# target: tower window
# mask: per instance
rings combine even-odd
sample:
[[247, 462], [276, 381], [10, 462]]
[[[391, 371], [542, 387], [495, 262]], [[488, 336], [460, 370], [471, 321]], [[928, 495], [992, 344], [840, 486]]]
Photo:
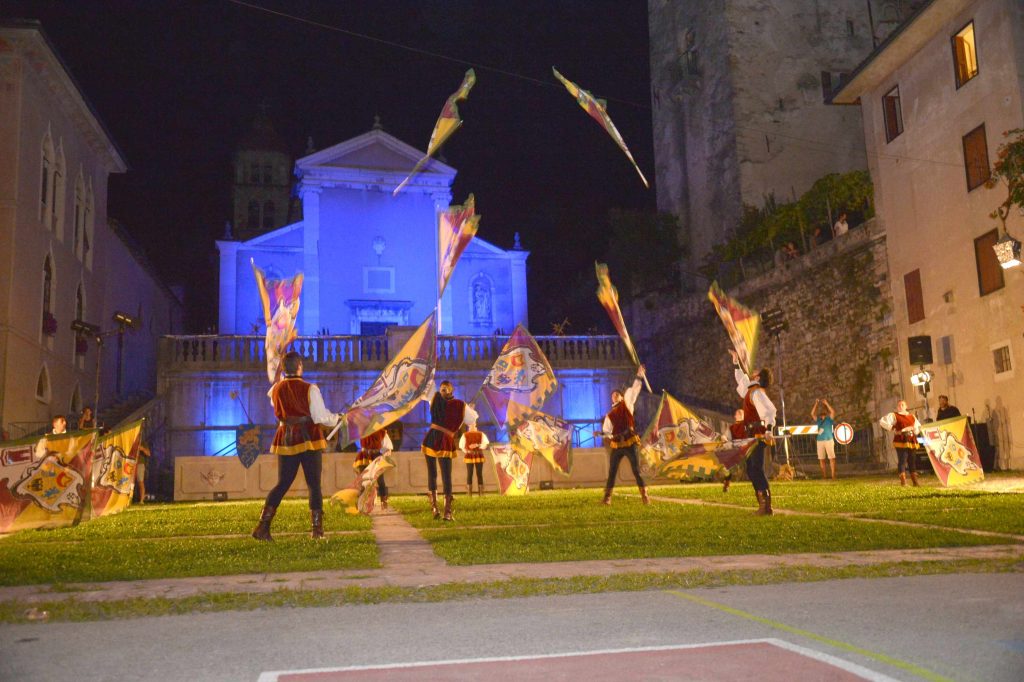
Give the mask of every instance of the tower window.
[[978, 65], [973, 20], [960, 31], [952, 37], [952, 44], [955, 70], [956, 86], [959, 88], [977, 75], [979, 71]]
[[882, 99], [886, 137], [886, 141], [890, 142], [903, 132], [903, 126], [899, 88], [897, 86], [884, 95]]

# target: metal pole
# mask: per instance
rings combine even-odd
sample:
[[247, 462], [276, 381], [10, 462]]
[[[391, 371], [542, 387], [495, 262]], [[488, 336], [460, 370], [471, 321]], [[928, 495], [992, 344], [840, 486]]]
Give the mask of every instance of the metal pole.
[[[776, 336], [778, 348], [778, 380], [780, 396], [780, 401], [782, 417], [782, 423], [784, 428], [787, 426], [784, 393], [782, 364], [783, 347], [781, 333]], [[784, 448], [786, 459], [786, 465], [790, 464], [789, 440], [787, 437], [784, 441]]]
[[103, 338], [100, 334], [96, 336], [97, 349], [96, 362], [95, 389], [93, 409], [94, 424], [99, 426], [99, 409], [100, 389], [101, 367], [101, 361], [103, 345]]

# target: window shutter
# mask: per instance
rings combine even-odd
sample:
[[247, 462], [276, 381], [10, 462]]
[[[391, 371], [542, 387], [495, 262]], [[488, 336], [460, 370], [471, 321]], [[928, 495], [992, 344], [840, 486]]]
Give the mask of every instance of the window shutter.
[[923, 302], [923, 297], [920, 270], [918, 269], [904, 275], [904, 279], [908, 317], [908, 321], [912, 324], [925, 318]]

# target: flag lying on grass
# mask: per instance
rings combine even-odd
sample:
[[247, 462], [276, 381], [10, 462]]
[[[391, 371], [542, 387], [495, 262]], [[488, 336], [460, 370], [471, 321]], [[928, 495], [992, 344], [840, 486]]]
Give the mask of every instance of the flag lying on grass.
[[515, 423], [525, 409], [540, 409], [557, 388], [558, 383], [550, 363], [534, 339], [522, 325], [518, 325], [504, 346], [481, 387], [481, 394], [495, 418], [498, 428], [504, 428], [507, 423]]
[[641, 438], [640, 453], [646, 470], [656, 474], [664, 463], [679, 457], [687, 446], [721, 440], [720, 434], [709, 424], [703, 420], [695, 413], [666, 392], [663, 393], [661, 400], [652, 420]]
[[684, 447], [676, 458], [662, 464], [658, 471], [659, 475], [683, 481], [712, 480], [718, 472], [731, 469], [746, 460], [757, 441], [753, 438], [733, 441], [718, 441], [692, 445]]
[[426, 154], [418, 161], [408, 175], [393, 191], [393, 196], [400, 192], [444, 143], [462, 124], [462, 120], [458, 110], [457, 103], [468, 98], [469, 93], [476, 81], [474, 69], [469, 69], [457, 91], [449, 96], [433, 129]]
[[417, 329], [366, 392], [349, 407], [336, 430], [340, 430], [339, 443], [342, 447], [386, 427], [399, 419], [413, 409], [430, 385], [434, 375], [436, 351], [436, 316], [432, 312]]
[[922, 425], [922, 431], [929, 458], [939, 480], [945, 486], [959, 486], [984, 480], [984, 470], [966, 416], [962, 416]]
[[533, 459], [533, 451], [521, 452], [510, 444], [492, 443], [491, 452], [499, 488], [502, 495], [514, 496], [527, 494], [529, 488], [528, 481]]
[[390, 454], [386, 454], [372, 460], [370, 464], [357, 476], [350, 487], [337, 491], [331, 498], [331, 502], [345, 506], [346, 513], [368, 515], [372, 512], [377, 494], [377, 479], [384, 474], [387, 470], [395, 467], [395, 463]]
[[605, 101], [597, 99], [588, 91], [581, 88], [575, 83], [567, 79], [553, 67], [554, 76], [562, 83], [577, 102], [606, 132], [616, 143], [625, 154], [638, 173], [645, 187], [649, 188], [649, 183], [639, 168], [625, 142], [607, 112]]
[[531, 452], [541, 455], [558, 472], [567, 476], [572, 472], [572, 437], [573, 429], [571, 423], [543, 412], [525, 408], [514, 424], [509, 424], [510, 439], [514, 447], [521, 452]]
[[74, 525], [82, 519], [87, 511], [97, 431], [89, 430], [22, 440], [0, 444], [0, 533], [42, 527], [58, 527]]
[[708, 298], [713, 304], [724, 326], [737, 354], [741, 369], [749, 375], [753, 372], [760, 325], [760, 317], [757, 312], [744, 306], [730, 297], [714, 282], [709, 289]]
[[289, 345], [297, 336], [296, 323], [300, 302], [300, 296], [304, 277], [302, 273], [297, 274], [289, 280], [270, 280], [251, 258], [251, 265], [255, 275], [260, 295], [266, 328], [265, 348], [268, 380], [273, 384], [278, 380], [281, 361]]
[[96, 476], [91, 492], [91, 501], [90, 518], [96, 518], [122, 511], [130, 505], [136, 481], [136, 474], [143, 419], [111, 431], [100, 439], [95, 453], [93, 466]]
[[465, 204], [451, 206], [439, 215], [439, 279], [438, 298], [441, 298], [460, 257], [478, 231], [480, 216], [475, 214], [475, 202], [474, 195], [470, 194]]

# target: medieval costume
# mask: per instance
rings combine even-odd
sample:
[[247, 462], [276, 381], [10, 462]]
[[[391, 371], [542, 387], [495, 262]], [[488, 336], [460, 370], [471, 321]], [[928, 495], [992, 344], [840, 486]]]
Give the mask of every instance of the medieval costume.
[[472, 495], [473, 472], [476, 471], [478, 495], [483, 495], [484, 489], [484, 484], [482, 476], [485, 458], [484, 453], [490, 443], [486, 435], [477, 429], [475, 424], [471, 424], [468, 431], [464, 433], [459, 443], [458, 449], [464, 453], [467, 474], [466, 481], [466, 489], [467, 495]]
[[421, 446], [427, 466], [428, 490], [432, 513], [435, 519], [441, 516], [437, 504], [437, 470], [440, 466], [444, 498], [444, 511], [443, 520], [452, 522], [454, 501], [452, 487], [452, 460], [456, 453], [456, 435], [464, 423], [475, 423], [478, 417], [477, 413], [463, 401], [455, 399], [449, 384], [442, 384], [441, 390], [435, 393], [430, 400], [430, 410], [431, 424]]
[[900, 401], [896, 411], [889, 413], [880, 420], [880, 425], [887, 430], [893, 432], [893, 444], [896, 450], [898, 458], [898, 472], [901, 486], [906, 486], [907, 470], [915, 487], [919, 485], [916, 469], [915, 455], [918, 448], [917, 434], [921, 433], [921, 426], [916, 416], [906, 410], [906, 402]]
[[628, 459], [644, 504], [650, 503], [645, 482], [640, 474], [637, 447], [641, 441], [635, 429], [633, 409], [640, 392], [642, 381], [642, 374], [638, 374], [631, 386], [623, 393], [614, 392], [612, 397], [620, 396], [603, 420], [602, 433], [611, 448], [608, 479], [606, 483], [603, 504], [610, 504], [616, 476], [623, 456]]
[[734, 373], [737, 385], [737, 392], [743, 399], [744, 419], [743, 423], [747, 438], [753, 437], [758, 438], [746, 462], [746, 473], [754, 488], [759, 504], [757, 515], [772, 515], [770, 486], [764, 472], [764, 464], [765, 452], [771, 439], [771, 431], [775, 426], [776, 408], [765, 392], [765, 388], [770, 376], [768, 370], [763, 370], [754, 377], [748, 377], [744, 371], [737, 366]]
[[[360, 440], [360, 449], [353, 463], [354, 468], [357, 474], [361, 474], [370, 464], [374, 460], [391, 452], [393, 448], [391, 440], [386, 430], [382, 428], [368, 435]], [[382, 510], [388, 510], [388, 488], [382, 473], [377, 479], [377, 490]]]

